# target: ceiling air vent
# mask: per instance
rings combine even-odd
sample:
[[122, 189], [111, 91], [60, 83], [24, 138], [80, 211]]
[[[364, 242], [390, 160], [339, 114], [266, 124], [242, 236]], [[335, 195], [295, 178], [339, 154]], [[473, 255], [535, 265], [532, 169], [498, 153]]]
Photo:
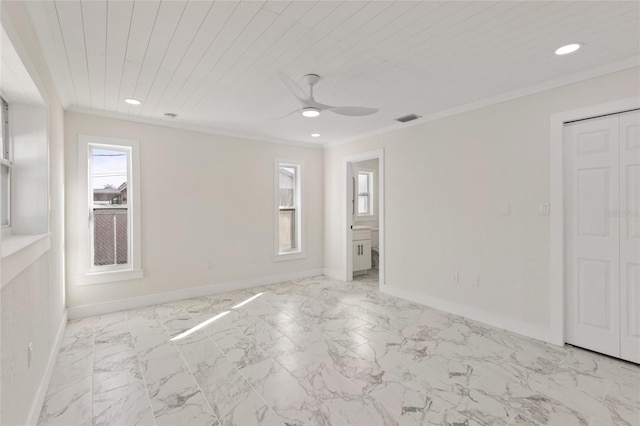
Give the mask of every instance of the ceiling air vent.
[[421, 116], [414, 114], [408, 114], [410, 115], [403, 116], [395, 119], [395, 121], [401, 122], [404, 123], [420, 118], [421, 118]]

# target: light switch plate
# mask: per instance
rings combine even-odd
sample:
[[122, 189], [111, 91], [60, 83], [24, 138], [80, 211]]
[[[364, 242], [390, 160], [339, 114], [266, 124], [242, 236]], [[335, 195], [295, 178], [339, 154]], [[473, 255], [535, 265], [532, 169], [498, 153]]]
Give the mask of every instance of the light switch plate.
[[550, 207], [549, 203], [540, 203], [539, 205], [539, 209], [538, 214], [542, 216], [548, 216], [550, 213]]

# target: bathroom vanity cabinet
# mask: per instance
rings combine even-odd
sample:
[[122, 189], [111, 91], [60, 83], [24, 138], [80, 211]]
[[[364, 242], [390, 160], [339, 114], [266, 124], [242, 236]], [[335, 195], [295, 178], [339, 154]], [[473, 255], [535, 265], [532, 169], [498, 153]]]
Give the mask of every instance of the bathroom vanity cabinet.
[[352, 248], [353, 270], [354, 273], [371, 269], [372, 264], [371, 263], [371, 229], [358, 229], [354, 228], [353, 231], [352, 244], [353, 244]]

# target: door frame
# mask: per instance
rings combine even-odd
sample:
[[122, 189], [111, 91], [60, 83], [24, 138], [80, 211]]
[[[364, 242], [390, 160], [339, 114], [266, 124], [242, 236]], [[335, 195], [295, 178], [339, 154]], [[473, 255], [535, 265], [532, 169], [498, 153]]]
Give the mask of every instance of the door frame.
[[343, 157], [343, 169], [345, 172], [345, 222], [346, 226], [345, 251], [346, 256], [345, 273], [345, 281], [353, 281], [352, 231], [353, 219], [352, 214], [351, 198], [352, 176], [352, 163], [374, 159], [378, 159], [378, 197], [377, 204], [378, 208], [379, 236], [379, 289], [381, 292], [385, 282], [385, 225], [384, 170], [384, 148], [379, 149]]
[[565, 260], [564, 251], [564, 135], [564, 126], [567, 122], [623, 112], [629, 110], [640, 108], [640, 97], [630, 97], [609, 102], [557, 113], [550, 116], [550, 252], [549, 262], [550, 274], [549, 284], [550, 306], [550, 342], [561, 346], [565, 344], [565, 283], [564, 264]]

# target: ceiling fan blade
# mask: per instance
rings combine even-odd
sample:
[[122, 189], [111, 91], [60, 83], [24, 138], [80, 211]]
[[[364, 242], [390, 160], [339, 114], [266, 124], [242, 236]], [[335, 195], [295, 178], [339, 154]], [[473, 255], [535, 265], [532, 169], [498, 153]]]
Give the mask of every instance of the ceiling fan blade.
[[282, 116], [277, 117], [273, 118], [270, 119], [270, 121], [278, 120], [283, 119], [300, 112], [300, 109], [296, 109], [296, 110], [290, 112]]
[[303, 89], [298, 86], [294, 81], [283, 72], [278, 72], [278, 76], [293, 96], [297, 98], [300, 102], [304, 103], [308, 98], [307, 94], [305, 93]]
[[345, 107], [332, 107], [328, 108], [328, 110], [340, 115], [351, 116], [366, 116], [374, 114], [380, 110], [377, 108], [364, 107], [352, 106], [347, 106]]

